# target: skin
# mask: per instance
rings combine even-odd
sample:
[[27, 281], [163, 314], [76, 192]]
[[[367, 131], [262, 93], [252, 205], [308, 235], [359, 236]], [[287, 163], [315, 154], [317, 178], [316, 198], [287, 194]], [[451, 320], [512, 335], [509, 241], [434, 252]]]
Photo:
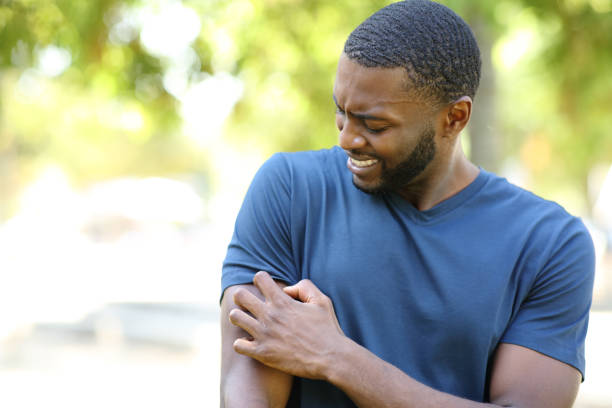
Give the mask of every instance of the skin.
[[571, 407], [575, 398], [580, 380], [580, 373], [570, 366], [526, 348], [509, 344], [500, 344], [495, 354], [491, 377], [490, 394], [491, 403], [474, 402], [435, 390], [415, 380], [390, 364], [382, 360], [344, 335], [339, 326], [333, 310], [332, 302], [310, 280], [302, 280], [296, 285], [280, 289], [267, 273], [260, 271], [254, 276], [254, 284], [264, 296], [264, 302], [251, 292], [242, 288], [234, 292], [234, 302], [250, 312], [252, 316], [238, 309], [233, 309], [229, 314], [230, 322], [248, 332], [250, 337], [236, 339], [233, 346], [237, 353], [250, 357], [279, 371], [301, 377], [328, 381], [344, 391], [358, 407], [418, 407], [422, 408], [447, 407], [515, 407], [530, 408], [553, 407], [558, 408]]
[[[247, 292], [260, 299], [264, 298], [254, 285], [236, 285], [226, 289], [221, 304], [222, 356], [221, 373], [221, 407], [281, 408], [285, 406], [289, 397], [293, 376], [267, 366], [253, 359], [235, 352], [233, 346], [236, 339], [247, 337], [250, 335], [239, 327], [232, 324], [229, 319], [230, 311], [239, 308], [233, 300], [236, 293], [241, 297]], [[287, 285], [277, 283], [281, 288]]]
[[400, 186], [392, 186], [391, 190], [399, 194], [420, 210], [426, 210], [460, 191], [473, 181], [479, 173], [477, 167], [467, 160], [461, 148], [458, 135], [467, 124], [471, 115], [472, 101], [466, 96], [452, 103], [439, 107], [415, 97], [406, 86], [406, 74], [403, 68], [366, 68], [351, 60], [343, 54], [340, 58], [334, 89], [334, 99], [337, 105], [336, 124], [339, 130], [339, 144], [347, 153], [348, 157], [360, 160], [377, 159], [378, 163], [366, 169], [357, 169], [347, 161], [347, 166], [353, 174], [353, 181], [360, 189], [373, 191], [388, 189], [384, 182], [386, 173], [402, 165], [410, 157], [429, 128], [434, 130], [435, 155], [426, 168], [408, 182]]
[[[328, 381], [342, 390], [359, 407], [556, 407], [571, 407], [578, 391], [580, 373], [573, 367], [524, 347], [501, 343], [496, 350], [490, 375], [489, 404], [466, 400], [433, 389], [417, 381], [345, 336], [338, 323], [331, 300], [309, 280], [302, 280], [293, 286], [283, 287], [261, 270], [254, 276], [253, 285], [243, 285], [227, 288], [222, 303], [223, 366], [222, 371], [222, 407], [281, 407], [285, 405], [290, 391], [292, 376]], [[463, 154], [458, 136], [467, 124], [471, 115], [472, 101], [468, 96], [443, 106], [416, 99], [406, 87], [405, 71], [400, 68], [364, 68], [343, 55], [340, 59], [334, 90], [334, 98], [338, 108], [336, 123], [340, 131], [339, 143], [351, 159], [377, 161], [364, 168], [348, 160], [347, 167], [353, 174], [353, 182], [360, 189], [371, 192], [390, 191], [400, 195], [419, 210], [429, 209], [460, 191], [475, 179], [479, 171]], [[434, 131], [435, 154], [426, 160], [417, 160], [413, 153], [431, 127]], [[409, 178], [399, 185], [386, 182], [386, 175], [402, 167], [412, 168]]]

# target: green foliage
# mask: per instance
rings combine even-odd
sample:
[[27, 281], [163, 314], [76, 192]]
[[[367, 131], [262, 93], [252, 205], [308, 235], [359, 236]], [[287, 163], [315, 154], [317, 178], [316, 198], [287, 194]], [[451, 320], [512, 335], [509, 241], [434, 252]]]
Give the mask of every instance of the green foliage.
[[[0, 0], [0, 176], [0, 192], [4, 197], [14, 194], [36, 168], [47, 161], [59, 163], [80, 182], [126, 174], [154, 174], [209, 171], [207, 157], [215, 154], [215, 143], [196, 145], [181, 129], [180, 98], [167, 90], [162, 78], [177, 62], [146, 47], [142, 41], [138, 17], [145, 11], [155, 13], [167, 4], [180, 4], [197, 12], [201, 22], [200, 34], [189, 44], [197, 57], [184, 68], [188, 83], [195, 83], [210, 74], [227, 72], [241, 79], [245, 88], [225, 128], [225, 143], [232, 145], [257, 145], [266, 155], [275, 151], [329, 147], [336, 142], [331, 96], [337, 59], [348, 34], [362, 20], [391, 1], [261, 0], [222, 0], [173, 2], [126, 0], [73, 1], [69, 0]], [[502, 136], [501, 158], [518, 156], [534, 180], [536, 191], [553, 191], [561, 182], [584, 189], [591, 164], [612, 161], [612, 139], [607, 136], [612, 90], [612, 1], [606, 0], [469, 1], [449, 0], [443, 1], [471, 23], [485, 48], [484, 56], [492, 52], [495, 67], [493, 89], [488, 89], [499, 119], [490, 118], [490, 128], [496, 128]], [[70, 67], [56, 74], [41, 74], [40, 59], [50, 45], [56, 53], [68, 52]]]
[[[177, 111], [178, 101], [165, 90], [162, 84], [164, 61], [145, 50], [138, 38], [138, 32], [126, 33], [121, 41], [113, 40], [112, 31], [130, 12], [145, 5], [134, 1], [106, 0], [87, 1], [57, 0], [15, 0], [0, 2], [0, 163], [0, 194], [3, 198], [0, 208], [0, 219], [9, 215], [15, 206], [14, 199], [22, 187], [43, 167], [49, 164], [60, 164], [77, 184], [123, 175], [142, 175], [202, 171], [207, 170], [207, 160], [180, 131], [180, 119]], [[52, 58], [67, 58], [69, 67], [58, 72], [44, 72], [41, 61], [50, 49]]]
[[510, 67], [498, 66], [500, 74], [499, 97], [504, 118], [503, 131], [508, 138], [505, 148], [507, 154], [519, 154], [535, 180], [534, 187], [542, 191], [566, 190], [570, 185], [578, 189], [586, 206], [587, 175], [594, 164], [612, 162], [612, 140], [607, 136], [610, 120], [605, 112], [612, 101], [612, 80], [609, 74], [612, 64], [612, 2], [570, 0], [558, 2], [540, 0], [519, 5], [515, 2], [498, 3], [497, 21], [505, 28], [498, 44], [502, 47], [504, 40], [521, 30], [531, 34], [529, 50], [520, 61]]
[[356, 2], [352, 1], [269, 1], [260, 0], [250, 2], [253, 8], [250, 16], [235, 27], [231, 37], [235, 39], [239, 58], [235, 71], [245, 79], [247, 88], [244, 97], [237, 107], [228, 134], [235, 139], [255, 139], [270, 152], [278, 150], [294, 150], [326, 147], [335, 143], [337, 138], [333, 117], [335, 108], [332, 101], [332, 93], [336, 64], [346, 38], [353, 28], [375, 11], [392, 2], [388, 1]]

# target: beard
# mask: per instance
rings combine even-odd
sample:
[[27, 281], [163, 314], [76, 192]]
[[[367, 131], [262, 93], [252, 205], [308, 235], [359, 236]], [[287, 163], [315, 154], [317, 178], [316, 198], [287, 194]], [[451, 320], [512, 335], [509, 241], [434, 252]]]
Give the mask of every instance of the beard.
[[398, 191], [408, 186], [411, 181], [425, 170], [427, 166], [434, 158], [436, 153], [435, 136], [435, 131], [433, 126], [430, 122], [420, 135], [416, 146], [409, 155], [393, 168], [387, 168], [386, 162], [382, 159], [382, 173], [378, 185], [367, 187], [358, 185], [353, 178], [353, 184], [360, 190], [369, 194], [379, 194], [392, 191]]

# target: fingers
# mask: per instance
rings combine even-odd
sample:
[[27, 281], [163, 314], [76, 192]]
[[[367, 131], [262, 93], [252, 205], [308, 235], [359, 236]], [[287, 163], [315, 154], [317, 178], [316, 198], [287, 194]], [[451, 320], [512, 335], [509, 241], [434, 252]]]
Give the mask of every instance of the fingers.
[[299, 290], [297, 286], [299, 283], [291, 286], [287, 286], [282, 289], [286, 294], [295, 299], [298, 300]]
[[237, 338], [233, 344], [233, 348], [237, 353], [245, 355], [250, 357], [254, 357], [255, 352], [256, 348], [254, 341], [243, 338]]
[[241, 288], [234, 293], [233, 298], [234, 303], [242, 308], [247, 310], [256, 317], [260, 317], [264, 307], [264, 303], [254, 294], [248, 290]]
[[232, 324], [241, 328], [246, 332], [253, 337], [257, 337], [258, 331], [260, 324], [255, 318], [249, 315], [245, 312], [241, 310], [237, 309], [232, 309], [229, 314], [229, 319]]
[[319, 303], [325, 296], [310, 280], [306, 279], [298, 282], [297, 284], [283, 288], [284, 292], [291, 297], [304, 303]]
[[272, 301], [281, 299], [284, 295], [283, 291], [282, 291], [278, 285], [270, 276], [267, 272], [263, 271], [258, 271], [255, 275], [253, 279], [253, 284], [257, 287], [267, 300], [272, 300]]

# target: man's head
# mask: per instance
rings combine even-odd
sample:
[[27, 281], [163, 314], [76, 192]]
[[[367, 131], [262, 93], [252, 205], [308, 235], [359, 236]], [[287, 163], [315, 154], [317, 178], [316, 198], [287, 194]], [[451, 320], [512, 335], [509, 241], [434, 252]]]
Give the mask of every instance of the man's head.
[[480, 57], [478, 47], [470, 29], [454, 12], [444, 6], [425, 0], [409, 0], [390, 5], [378, 11], [353, 31], [347, 41], [338, 66], [334, 95], [337, 108], [336, 123], [340, 132], [340, 145], [350, 157], [347, 164], [353, 175], [354, 185], [367, 192], [395, 191], [401, 194], [406, 192], [413, 180], [425, 180], [442, 169], [452, 156], [457, 136], [470, 118], [472, 100], [478, 86], [480, 74]]
[[444, 104], [452, 102], [464, 95], [474, 99], [479, 84], [481, 65], [479, 49], [473, 34], [468, 25], [450, 9], [440, 4], [427, 0], [408, 0], [391, 4], [372, 15], [361, 24], [351, 33], [344, 46], [344, 52], [349, 58], [366, 67], [404, 68], [407, 73], [408, 85], [419, 97], [432, 98], [431, 102]]

